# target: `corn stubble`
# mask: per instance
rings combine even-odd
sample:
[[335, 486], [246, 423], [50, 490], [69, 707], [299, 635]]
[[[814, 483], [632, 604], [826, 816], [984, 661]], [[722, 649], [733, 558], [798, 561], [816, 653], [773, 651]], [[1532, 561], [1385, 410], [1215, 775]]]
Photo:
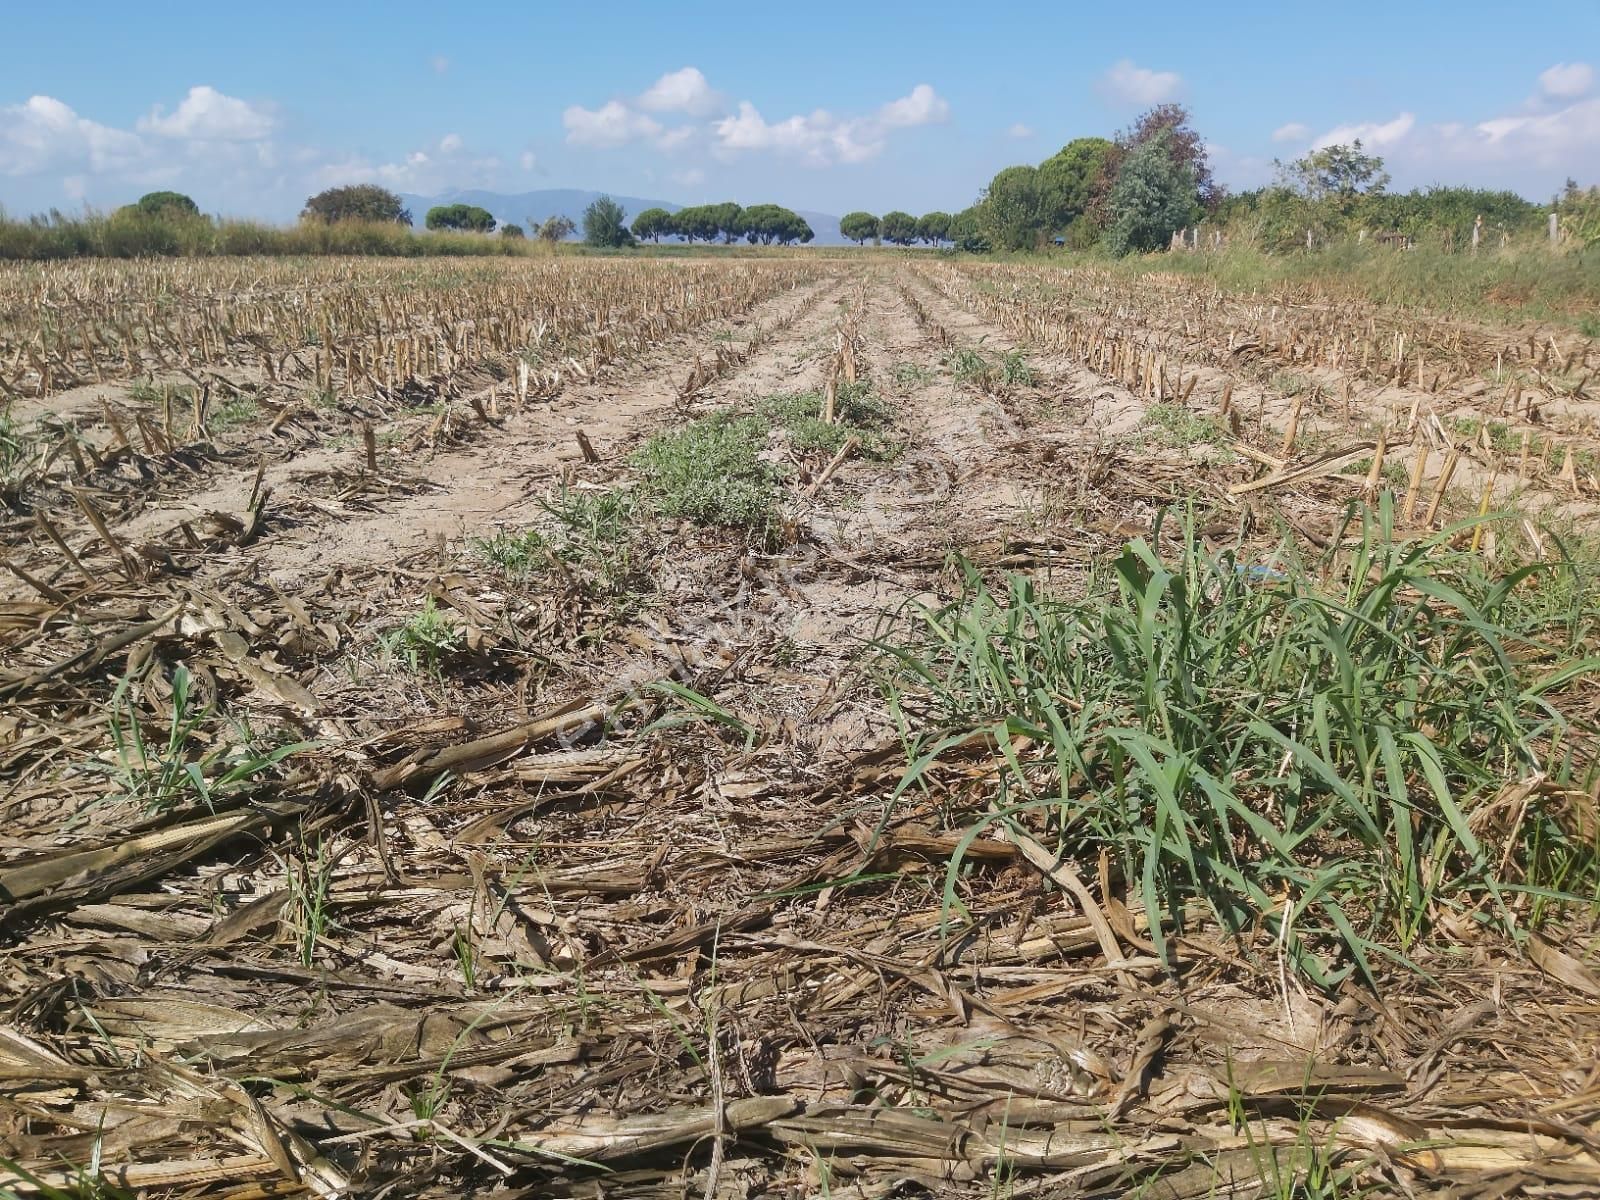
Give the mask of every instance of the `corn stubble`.
[[[1594, 1191], [1596, 815], [1593, 451], [1583, 420], [1595, 350], [1573, 339], [1284, 286], [1255, 296], [1189, 277], [922, 257], [84, 262], [0, 268], [0, 767], [7, 840], [0, 847], [0, 1195], [603, 1195], [1562, 1196]], [[411, 538], [394, 562], [342, 561], [343, 524], [472, 483], [429, 468], [446, 451], [517, 475], [455, 535]], [[291, 578], [271, 552], [296, 538], [323, 552]]]

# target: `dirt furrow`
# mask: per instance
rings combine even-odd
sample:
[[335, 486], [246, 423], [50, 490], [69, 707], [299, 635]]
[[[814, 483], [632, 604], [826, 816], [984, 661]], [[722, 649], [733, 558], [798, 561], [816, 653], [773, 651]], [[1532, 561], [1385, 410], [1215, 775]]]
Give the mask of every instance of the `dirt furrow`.
[[[341, 520], [335, 505], [326, 503], [276, 536], [267, 536], [254, 548], [257, 561], [281, 586], [292, 586], [305, 575], [332, 567], [359, 568], [393, 561], [515, 508], [538, 489], [543, 478], [582, 455], [574, 436], [580, 428], [599, 446], [672, 405], [688, 361], [714, 349], [716, 335], [703, 329], [671, 340], [642, 363], [598, 384], [570, 387], [549, 402], [535, 402], [505, 418], [500, 426], [482, 426], [467, 443], [415, 464], [427, 483], [390, 501], [381, 492], [367, 501], [373, 511], [353, 510]], [[116, 529], [117, 535], [135, 543], [166, 540], [181, 520], [193, 520], [209, 512], [242, 513], [254, 487], [254, 471], [237, 471], [180, 504], [152, 507]], [[360, 445], [342, 449], [319, 446], [265, 469], [263, 480], [280, 504], [307, 496], [306, 483], [333, 470], [359, 471], [362, 452]], [[752, 334], [818, 302], [831, 285], [826, 282], [773, 298], [751, 312], [743, 328]], [[380, 474], [404, 479], [412, 473], [402, 463], [380, 462]]]

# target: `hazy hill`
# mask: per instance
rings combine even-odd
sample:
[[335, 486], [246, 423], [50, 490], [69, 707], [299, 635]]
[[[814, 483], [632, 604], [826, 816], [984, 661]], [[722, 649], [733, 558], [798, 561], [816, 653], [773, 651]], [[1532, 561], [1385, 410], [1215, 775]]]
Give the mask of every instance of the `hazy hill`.
[[[564, 214], [580, 225], [584, 210], [602, 193], [578, 189], [547, 189], [514, 194], [506, 194], [474, 189], [459, 189], [428, 197], [401, 192], [402, 201], [411, 212], [416, 226], [421, 229], [428, 208], [443, 204], [464, 203], [486, 208], [501, 224], [512, 223], [523, 225], [531, 236], [539, 224], [552, 215]], [[838, 216], [806, 210], [796, 210], [810, 225], [816, 236], [813, 244], [830, 245], [847, 244], [838, 231]], [[629, 219], [647, 208], [658, 207], [674, 213], [684, 206], [674, 202], [613, 194], [613, 198], [624, 207]], [[768, 202], [754, 199], [750, 203]]]

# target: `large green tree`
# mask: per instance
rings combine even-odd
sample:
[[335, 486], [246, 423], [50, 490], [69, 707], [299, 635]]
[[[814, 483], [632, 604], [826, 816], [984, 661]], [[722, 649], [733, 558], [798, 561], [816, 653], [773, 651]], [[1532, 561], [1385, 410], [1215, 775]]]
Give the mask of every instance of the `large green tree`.
[[713, 230], [713, 237], [720, 235], [724, 243], [731, 243], [743, 236], [744, 228], [742, 217], [743, 210], [739, 204], [730, 201], [705, 206], [708, 220]]
[[784, 246], [794, 242], [808, 243], [813, 239], [814, 233], [807, 222], [793, 211], [774, 204], [763, 204], [749, 207], [742, 211], [741, 224], [744, 236], [751, 243], [771, 244], [775, 242]]
[[1210, 168], [1204, 139], [1193, 126], [1191, 115], [1182, 104], [1168, 103], [1158, 105], [1141, 115], [1132, 128], [1119, 136], [1118, 143], [1126, 154], [1154, 140], [1161, 139], [1167, 155], [1179, 166], [1188, 168], [1194, 176], [1197, 200], [1207, 211], [1214, 209], [1224, 196], [1225, 190], [1216, 184]]
[[689, 242], [714, 240], [718, 232], [715, 218], [707, 204], [681, 208], [674, 216], [674, 232]]
[[879, 232], [883, 240], [896, 245], [909, 245], [917, 239], [917, 219], [909, 213], [898, 210], [893, 210], [884, 214], [880, 221]]
[[878, 217], [865, 211], [853, 211], [840, 219], [840, 234], [862, 246], [866, 240], [878, 238], [880, 223]]
[[948, 213], [936, 210], [923, 215], [916, 221], [916, 231], [918, 239], [936, 246], [949, 238], [952, 216]]
[[1132, 148], [1122, 164], [1110, 197], [1112, 222], [1107, 234], [1107, 246], [1117, 255], [1166, 249], [1173, 233], [1195, 222], [1201, 214], [1195, 168], [1174, 151], [1172, 131], [1164, 130]]
[[1034, 249], [1051, 230], [1051, 221], [1038, 170], [1031, 166], [1013, 166], [1001, 170], [990, 183], [978, 208], [978, 222], [983, 237], [994, 248], [1004, 250]]
[[302, 219], [332, 222], [352, 220], [411, 225], [412, 217], [399, 197], [393, 192], [372, 183], [330, 188], [308, 199], [302, 212]]
[[990, 246], [983, 233], [980, 217], [981, 205], [973, 205], [953, 215], [949, 232], [949, 236], [957, 249], [968, 253], [981, 253], [989, 250]]
[[625, 224], [626, 213], [622, 206], [608, 195], [601, 195], [586, 208], [583, 218], [584, 241], [586, 245], [598, 248], [614, 248], [633, 245], [633, 238]]
[[496, 218], [487, 210], [478, 206], [458, 203], [430, 208], [425, 217], [425, 225], [429, 230], [448, 231], [491, 232], [496, 226]]
[[1053, 231], [1060, 231], [1090, 213], [1097, 199], [1108, 193], [1113, 181], [1118, 154], [1116, 144], [1105, 138], [1087, 137], [1072, 140], [1054, 155], [1039, 165], [1039, 177], [1043, 200]]
[[641, 211], [634, 220], [630, 229], [635, 237], [642, 240], [646, 239], [659, 243], [661, 237], [673, 234], [676, 230], [673, 214], [661, 207], [654, 207]]

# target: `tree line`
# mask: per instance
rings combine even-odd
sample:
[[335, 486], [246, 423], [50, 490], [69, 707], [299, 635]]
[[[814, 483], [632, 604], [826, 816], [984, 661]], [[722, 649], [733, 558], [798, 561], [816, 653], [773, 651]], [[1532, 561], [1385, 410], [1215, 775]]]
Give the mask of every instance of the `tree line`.
[[674, 213], [659, 207], [647, 208], [636, 216], [630, 231], [636, 239], [659, 243], [663, 237], [675, 237], [690, 243], [697, 241], [731, 243], [743, 239], [752, 244], [804, 244], [813, 241], [814, 232], [806, 221], [793, 210], [774, 204], [760, 204], [743, 207], [731, 201], [683, 208]]
[[1039, 163], [1008, 166], [996, 173], [971, 207], [954, 214], [932, 213], [919, 219], [897, 210], [880, 217], [854, 211], [840, 220], [840, 234], [856, 242], [953, 244], [957, 249], [976, 252], [1037, 250], [1054, 243], [1075, 249], [1100, 248], [1116, 255], [1168, 249], [1180, 232], [1197, 241], [1197, 226], [1277, 252], [1320, 244], [1339, 237], [1391, 234], [1407, 241], [1428, 232], [1448, 247], [1469, 244], [1475, 228], [1481, 240], [1539, 233], [1552, 210], [1582, 245], [1600, 241], [1600, 188], [1580, 189], [1573, 181], [1551, 204], [1537, 205], [1512, 192], [1458, 187], [1435, 187], [1398, 194], [1388, 192], [1389, 177], [1382, 158], [1368, 153], [1360, 142], [1321, 147], [1290, 163], [1279, 162], [1271, 185], [1231, 195], [1213, 176], [1204, 141], [1185, 106], [1170, 103], [1155, 106], [1113, 137], [1080, 137]]
[[877, 244], [885, 243], [906, 246], [919, 242], [937, 246], [950, 239], [954, 220], [951, 214], [939, 210], [916, 217], [904, 211], [893, 210], [880, 217], [865, 211], [857, 211], [846, 214], [840, 221], [840, 235], [861, 245], [870, 240]]
[[[610, 196], [601, 195], [586, 208], [582, 218], [583, 242], [596, 248], [620, 248], [645, 240], [658, 243], [665, 236], [684, 240], [731, 243], [742, 238], [753, 244], [810, 243], [815, 235], [808, 223], [794, 211], [772, 203], [744, 207], [732, 202], [687, 207], [673, 213], [658, 207], [639, 212], [629, 227], [623, 207]], [[358, 185], [330, 189], [308, 200], [301, 218], [329, 222], [350, 220], [410, 224], [411, 216], [397, 195], [374, 185]], [[458, 203], [431, 208], [424, 219], [428, 230], [492, 233], [497, 223], [492, 214], [480, 207]], [[539, 239], [558, 243], [577, 231], [578, 224], [558, 213], [539, 224], [529, 221]], [[502, 235], [514, 238], [526, 237], [523, 227], [510, 223], [500, 228]]]

